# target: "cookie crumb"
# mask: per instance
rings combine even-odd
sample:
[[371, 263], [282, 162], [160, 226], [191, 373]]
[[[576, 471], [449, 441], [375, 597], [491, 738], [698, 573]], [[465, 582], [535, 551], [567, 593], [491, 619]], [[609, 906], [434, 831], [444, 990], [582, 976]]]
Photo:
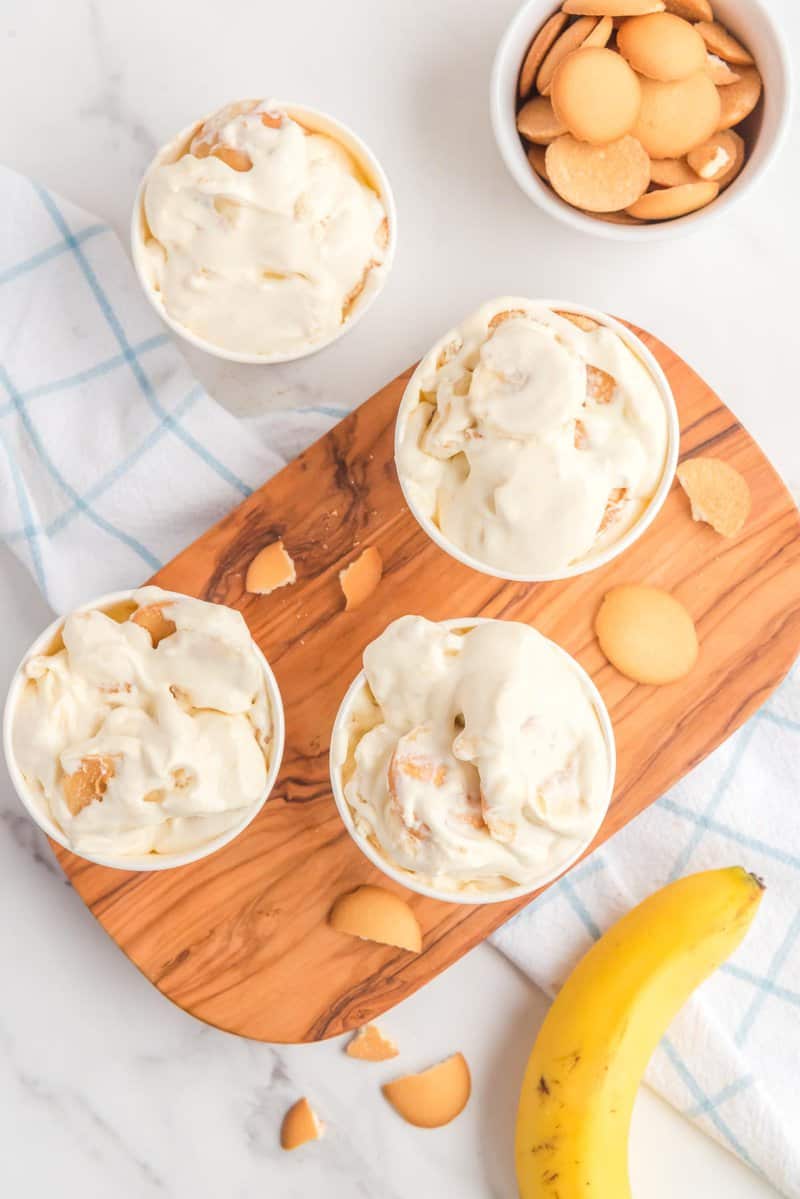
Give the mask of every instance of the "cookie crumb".
[[246, 573], [245, 590], [253, 594], [268, 595], [278, 588], [292, 584], [296, 581], [296, 569], [293, 561], [285, 549], [281, 539], [263, 547], [251, 561]]
[[471, 1091], [471, 1078], [469, 1068], [463, 1054], [457, 1053], [422, 1072], [401, 1077], [383, 1086], [383, 1094], [402, 1118], [412, 1125], [425, 1128], [436, 1128], [447, 1124], [457, 1117], [467, 1104]]
[[285, 1114], [282, 1124], [280, 1138], [281, 1147], [285, 1150], [292, 1150], [312, 1140], [319, 1140], [324, 1132], [324, 1126], [306, 1098], [302, 1097]]
[[695, 521], [707, 523], [723, 537], [730, 538], [738, 536], [750, 512], [752, 501], [749, 486], [741, 474], [726, 462], [715, 458], [696, 457], [680, 464], [677, 470], [677, 476], [690, 501], [692, 517]]
[[373, 1062], [388, 1060], [398, 1056], [398, 1048], [395, 1042], [383, 1034], [375, 1024], [368, 1024], [359, 1030], [349, 1042], [346, 1047], [346, 1053], [355, 1059]]
[[399, 896], [379, 886], [366, 884], [338, 897], [328, 916], [329, 925], [338, 931], [358, 938], [404, 949], [414, 953], [422, 952], [422, 935], [418, 920], [409, 905]]
[[383, 564], [380, 553], [376, 546], [368, 546], [357, 558], [339, 573], [339, 581], [345, 600], [345, 611], [352, 611], [361, 606], [376, 589], [382, 576]]

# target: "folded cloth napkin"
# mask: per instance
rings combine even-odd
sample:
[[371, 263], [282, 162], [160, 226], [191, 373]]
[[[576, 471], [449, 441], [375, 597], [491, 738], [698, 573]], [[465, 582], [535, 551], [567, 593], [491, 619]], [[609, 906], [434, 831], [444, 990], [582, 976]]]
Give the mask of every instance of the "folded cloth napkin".
[[[282, 459], [246, 425], [215, 404], [196, 383], [144, 297], [120, 243], [103, 223], [13, 172], [0, 169], [0, 199], [7, 217], [0, 235], [0, 472], [0, 527], [5, 540], [29, 567], [52, 605], [60, 611], [96, 594], [140, 582], [282, 465]], [[552, 992], [589, 943], [616, 917], [657, 887], [690, 871], [738, 862], [764, 876], [769, 886], [754, 928], [740, 950], [687, 1005], [654, 1056], [647, 1081], [673, 1104], [791, 1197], [800, 1198], [800, 1165], [795, 1072], [800, 1056], [800, 827], [795, 817], [800, 746], [800, 676], [797, 672], [753, 719], [651, 809], [534, 902], [495, 936], [494, 943], [544, 989]], [[301, 410], [266, 416], [259, 427], [269, 443], [298, 451], [335, 419]]]

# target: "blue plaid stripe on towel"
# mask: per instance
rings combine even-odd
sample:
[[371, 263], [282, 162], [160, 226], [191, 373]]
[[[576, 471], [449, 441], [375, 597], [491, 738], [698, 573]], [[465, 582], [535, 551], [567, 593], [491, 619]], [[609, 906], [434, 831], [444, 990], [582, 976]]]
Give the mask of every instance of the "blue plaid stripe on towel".
[[115, 586], [129, 586], [148, 576], [279, 468], [284, 462], [203, 392], [143, 295], [120, 241], [108, 227], [14, 172], [0, 168], [4, 220], [0, 243], [0, 428], [3, 487], [0, 502], [2, 536], [29, 566], [51, 605], [60, 611]]
[[[176, 553], [282, 464], [282, 458], [200, 389], [143, 295], [122, 247], [105, 225], [11, 171], [1, 170], [0, 184], [6, 220], [0, 237], [0, 439], [0, 525], [3, 537], [28, 566], [52, 605], [61, 611], [94, 594], [137, 583]], [[800, 825], [796, 766], [800, 757], [800, 672], [795, 673], [752, 720], [659, 802], [496, 934], [493, 941], [545, 990], [553, 992], [581, 952], [614, 918], [655, 888], [689, 871], [740, 862], [766, 879], [769, 888], [752, 932], [734, 958], [707, 983], [677, 1019], [651, 1063], [647, 1081], [671, 1103], [793, 1199], [800, 1199], [800, 1126], [797, 1119], [796, 1065], [800, 1059]], [[261, 423], [271, 444], [296, 453], [341, 414], [299, 408], [273, 413]]]

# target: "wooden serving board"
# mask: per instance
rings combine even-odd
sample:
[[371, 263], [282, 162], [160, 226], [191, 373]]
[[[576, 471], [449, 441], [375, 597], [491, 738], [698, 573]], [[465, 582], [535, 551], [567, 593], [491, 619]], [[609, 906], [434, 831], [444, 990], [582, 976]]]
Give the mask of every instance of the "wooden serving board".
[[[393, 619], [410, 611], [434, 619], [479, 615], [529, 621], [572, 653], [593, 676], [612, 714], [618, 749], [618, 784], [597, 845], [631, 820], [725, 739], [760, 705], [785, 675], [800, 647], [800, 522], [792, 498], [756, 444], [697, 374], [652, 335], [636, 330], [659, 360], [673, 387], [681, 417], [683, 457], [705, 452], [725, 459], [744, 474], [753, 493], [753, 512], [739, 538], [728, 542], [690, 519], [688, 501], [676, 482], [658, 519], [634, 547], [608, 566], [563, 583], [528, 585], [492, 579], [458, 564], [428, 540], [404, 504], [393, 465], [393, 422], [409, 372], [390, 383], [159, 572], [153, 581], [172, 589], [239, 608], [274, 669], [286, 705], [286, 753], [273, 795], [248, 829], [223, 850], [192, 866], [147, 875], [98, 867], [54, 845], [58, 860], [91, 912], [146, 977], [173, 1002], [209, 1024], [256, 1039], [275, 1042], [316, 1041], [364, 1024], [425, 984], [509, 918], [527, 899], [480, 907], [446, 904], [405, 892], [424, 929], [424, 952], [415, 955], [337, 934], [325, 921], [335, 897], [368, 880], [401, 890], [372, 867], [344, 830], [330, 793], [328, 770], [329, 734], [340, 700], [361, 665], [362, 650]], [[672, 590], [687, 606], [699, 626], [700, 661], [685, 681], [662, 688], [637, 686], [617, 673], [601, 655], [592, 631], [594, 614], [607, 587], [620, 581], [648, 581]], [[297, 583], [264, 598], [244, 593], [246, 566], [265, 542], [282, 537], [297, 566]], [[360, 611], [346, 614], [337, 577], [340, 569], [371, 543], [379, 546], [386, 568], [380, 586]]]

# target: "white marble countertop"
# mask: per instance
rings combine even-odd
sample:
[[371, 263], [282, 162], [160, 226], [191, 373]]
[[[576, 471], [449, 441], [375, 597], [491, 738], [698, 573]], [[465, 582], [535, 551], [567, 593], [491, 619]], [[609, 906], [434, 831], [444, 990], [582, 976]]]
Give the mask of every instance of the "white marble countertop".
[[[490, 58], [517, 1], [378, 4], [370, 0], [278, 6], [230, 0], [224, 4], [59, 0], [36, 4], [7, 0], [0, 29], [3, 58], [0, 160], [35, 177], [112, 223], [124, 236], [136, 181], [154, 149], [192, 118], [236, 96], [271, 94], [328, 109], [358, 130], [381, 156], [395, 187], [400, 217], [399, 257], [384, 295], [354, 335], [316, 358], [286, 368], [237, 368], [194, 354], [191, 365], [215, 396], [242, 414], [293, 404], [353, 406], [420, 355], [434, 336], [491, 294], [515, 291], [584, 301], [628, 317], [658, 333], [704, 375], [750, 428], [796, 490], [800, 484], [800, 408], [794, 395], [797, 309], [792, 265], [800, 262], [796, 212], [800, 165], [790, 150], [750, 200], [701, 237], [632, 249], [572, 234], [533, 209], [504, 173], [491, 139], [486, 103]], [[418, 1068], [461, 1048], [473, 1066], [474, 1097], [462, 1118], [445, 1130], [424, 1133], [402, 1124], [377, 1090], [396, 1064], [370, 1066], [345, 1057], [341, 1042], [280, 1049], [237, 1039], [199, 1024], [161, 997], [109, 941], [68, 886], [2, 777], [0, 781], [0, 875], [5, 917], [0, 923], [3, 996], [0, 1015], [0, 1156], [9, 1197], [113, 1194], [122, 1199], [158, 1194], [297, 1198], [323, 1192], [331, 1198], [458, 1195], [465, 1199], [509, 1199], [515, 1193], [511, 1152], [514, 1108], [524, 1065], [545, 1001], [519, 973], [488, 946], [481, 947], [383, 1021], [401, 1043], [403, 1068]], [[632, 1142], [634, 1191], [642, 1199], [688, 1193], [752, 1199], [776, 1194], [646, 1091], [637, 1106]], [[31, 581], [5, 551], [0, 553], [0, 684], [49, 616]], [[331, 1130], [323, 1143], [289, 1156], [277, 1148], [278, 1122], [289, 1103], [303, 1092], [312, 1097]], [[794, 45], [800, 43], [800, 9], [789, 0], [773, 0]]]

